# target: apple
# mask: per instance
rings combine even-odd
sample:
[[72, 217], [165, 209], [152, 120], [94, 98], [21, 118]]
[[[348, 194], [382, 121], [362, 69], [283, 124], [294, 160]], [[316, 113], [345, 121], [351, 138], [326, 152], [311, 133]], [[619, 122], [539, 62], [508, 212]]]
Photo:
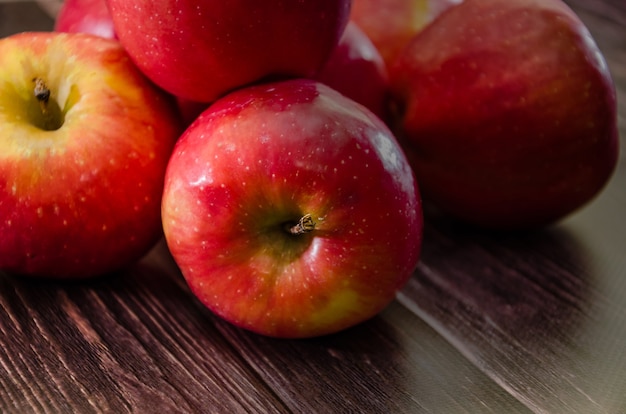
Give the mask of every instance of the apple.
[[445, 10], [460, 3], [463, 0], [353, 0], [350, 19], [358, 24], [361, 29], [365, 32], [379, 51], [385, 62], [388, 66], [392, 65], [395, 58], [414, 36]]
[[393, 300], [395, 292], [405, 283], [416, 266], [422, 239], [422, 210], [416, 181], [404, 154], [387, 126], [368, 109], [320, 82], [304, 79], [294, 79], [241, 88], [216, 101], [186, 130], [177, 143], [167, 169], [162, 206], [163, 228], [168, 247], [193, 293], [210, 310], [235, 325], [267, 336], [299, 338], [324, 335], [348, 328], [372, 317]]
[[252, 2], [209, 0], [166, 0], [157, 2], [148, 0], [107, 0], [117, 35], [140, 69], [160, 87], [178, 97], [195, 102], [211, 102], [233, 89], [271, 77], [293, 76], [312, 77], [323, 65], [337, 44], [349, 17], [350, 0], [303, 0], [297, 1], [271, 0]]
[[86, 34], [29, 32], [0, 39], [0, 133], [2, 137], [0, 161], [0, 269], [13, 274], [55, 278], [86, 278], [108, 273], [128, 265], [146, 253], [161, 236], [160, 204], [165, 170], [176, 139], [181, 133], [176, 109], [172, 101], [143, 76], [118, 42]]
[[114, 38], [116, 37], [111, 16], [107, 6], [105, 0], [64, 0], [54, 22], [54, 30], [60, 32], [67, 32], [72, 33], [77, 32], [88, 33], [107, 38]]
[[339, 43], [321, 70], [315, 78], [352, 99], [364, 105], [386, 122], [388, 118], [389, 79], [386, 65], [377, 49], [366, 34], [354, 22], [349, 21]]
[[399, 108], [397, 134], [410, 158], [424, 197], [454, 217], [481, 227], [505, 230], [541, 227], [555, 222], [586, 204], [600, 192], [614, 171], [618, 156], [618, 141], [615, 87], [603, 56], [586, 28], [574, 12], [559, 0], [467, 0], [442, 15], [416, 36], [398, 58], [390, 74], [393, 92]]

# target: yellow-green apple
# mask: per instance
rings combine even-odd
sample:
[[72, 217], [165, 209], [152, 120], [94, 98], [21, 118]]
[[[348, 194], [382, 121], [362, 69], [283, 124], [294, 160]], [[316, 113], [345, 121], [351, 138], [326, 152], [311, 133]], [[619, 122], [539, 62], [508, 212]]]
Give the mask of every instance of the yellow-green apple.
[[64, 0], [58, 13], [55, 19], [54, 30], [60, 32], [67, 32], [71, 33], [76, 32], [88, 33], [107, 38], [115, 38], [115, 34], [111, 17], [108, 9], [105, 0]]
[[354, 22], [350, 21], [347, 26], [337, 46], [322, 69], [315, 78], [352, 99], [364, 105], [386, 122], [389, 116], [388, 106], [389, 92], [389, 79], [386, 65], [377, 49], [366, 34]]
[[385, 62], [388, 66], [392, 64], [397, 55], [415, 35], [445, 10], [461, 2], [463, 0], [353, 0], [350, 18], [358, 24], [361, 29], [365, 32], [379, 51]]
[[11, 273], [44, 277], [83, 278], [104, 274], [125, 266], [141, 257], [161, 236], [160, 204], [165, 169], [175, 141], [180, 133], [176, 109], [172, 102], [139, 71], [118, 42], [86, 34], [50, 33], [19, 33], [0, 40], [0, 144], [0, 269]]
[[555, 222], [589, 202], [609, 180], [616, 165], [618, 153], [615, 88], [605, 61], [593, 38], [575, 13], [559, 0], [467, 0], [442, 15], [416, 36], [399, 57], [390, 74], [393, 90], [401, 108], [398, 135], [409, 154], [424, 196], [457, 218], [481, 226], [499, 229], [520, 229], [545, 225]]
[[214, 103], [187, 129], [178, 142], [167, 169], [162, 208], [163, 225], [166, 241], [192, 291], [204, 305], [233, 324], [266, 335], [281, 337], [312, 337], [339, 331], [372, 317], [386, 306], [409, 277], [416, 266], [422, 237], [422, 210], [416, 181], [405, 156], [391, 132], [378, 117], [361, 105], [323, 84], [312, 80], [297, 79], [245, 87], [229, 94]]
[[158, 85], [175, 96], [196, 102], [211, 102], [228, 91], [269, 77], [290, 76], [312, 77], [322, 66], [338, 42], [349, 16], [350, 0], [311, 0], [289, 1], [284, 0], [244, 1], [200, 0], [166, 0], [162, 1], [142, 0], [107, 0], [117, 36], [141, 70]]

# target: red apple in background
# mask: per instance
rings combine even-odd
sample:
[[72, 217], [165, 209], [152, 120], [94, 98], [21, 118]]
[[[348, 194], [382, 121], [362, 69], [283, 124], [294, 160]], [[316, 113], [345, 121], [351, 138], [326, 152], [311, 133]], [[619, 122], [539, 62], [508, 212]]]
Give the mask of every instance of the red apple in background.
[[193, 292], [203, 304], [225, 319], [239, 326], [262, 334], [280, 337], [310, 337], [338, 331], [370, 318], [385, 307], [414, 270], [418, 259], [422, 233], [421, 204], [413, 174], [401, 149], [385, 124], [369, 110], [323, 84], [309, 80], [298, 79], [243, 88], [216, 101], [190, 126], [177, 143], [167, 171], [162, 208], [164, 231], [169, 248]]
[[338, 42], [349, 17], [350, 0], [308, 0], [294, 1], [276, 0], [254, 1], [180, 0], [149, 1], [107, 0], [118, 37], [141, 70], [157, 84], [167, 91], [183, 99], [200, 102], [211, 102], [228, 91], [269, 77], [290, 76], [312, 77], [321, 68]]
[[411, 38], [445, 10], [461, 2], [463, 0], [353, 0], [352, 8], [350, 16], [368, 36], [378, 49], [386, 64], [391, 65], [399, 52], [404, 48]]
[[402, 111], [398, 133], [410, 157], [424, 196], [455, 217], [480, 226], [501, 229], [519, 229], [549, 224], [574, 211], [592, 199], [608, 181], [616, 165], [618, 152], [615, 90], [609, 71], [600, 51], [582, 22], [563, 2], [555, 0], [466, 0], [439, 17], [415, 38], [398, 59], [391, 72], [392, 86]]
[[17, 274], [63, 278], [84, 278], [109, 272], [125, 266], [140, 258], [161, 237], [160, 204], [165, 169], [175, 141], [180, 132], [175, 108], [170, 100], [140, 73], [118, 42], [86, 34], [46, 33], [25, 33], [0, 40], [0, 116], [1, 151], [0, 160], [0, 269]]
[[115, 38], [113, 23], [108, 9], [105, 0], [64, 0], [58, 13], [55, 20], [54, 30], [61, 32], [68, 32], [72, 33], [77, 32], [88, 33], [107, 38]]
[[388, 105], [389, 81], [387, 68], [378, 50], [364, 32], [353, 22], [349, 22], [337, 46], [321, 71], [315, 78], [365, 106], [385, 121], [388, 119]]

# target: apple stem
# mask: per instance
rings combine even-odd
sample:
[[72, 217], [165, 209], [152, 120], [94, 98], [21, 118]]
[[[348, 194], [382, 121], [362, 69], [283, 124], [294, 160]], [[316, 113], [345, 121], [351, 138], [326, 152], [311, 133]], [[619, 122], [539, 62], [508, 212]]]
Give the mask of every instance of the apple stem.
[[34, 89], [35, 97], [39, 103], [39, 108], [41, 108], [41, 114], [43, 115], [43, 119], [44, 125], [46, 129], [51, 129], [50, 127], [52, 124], [53, 120], [48, 110], [48, 103], [50, 100], [50, 90], [42, 78], [34, 78], [32, 82], [35, 82], [35, 91]]
[[299, 235], [311, 232], [315, 229], [316, 224], [311, 215], [312, 214], [307, 214], [300, 218], [298, 223], [288, 228], [289, 233], [295, 235]]
[[47, 86], [44, 80], [38, 77], [32, 79], [35, 84], [34, 90], [34, 94], [40, 105], [41, 111], [44, 116], [48, 114], [48, 104], [50, 96], [50, 90]]

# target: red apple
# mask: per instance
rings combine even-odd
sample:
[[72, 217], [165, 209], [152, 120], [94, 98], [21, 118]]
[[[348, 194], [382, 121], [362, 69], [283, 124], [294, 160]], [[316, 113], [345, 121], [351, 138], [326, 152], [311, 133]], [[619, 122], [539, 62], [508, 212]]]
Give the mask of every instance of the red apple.
[[64, 0], [56, 17], [54, 27], [55, 31], [72, 33], [77, 32], [88, 33], [107, 38], [116, 38], [111, 17], [108, 9], [105, 0]]
[[368, 36], [379, 51], [387, 65], [391, 65], [397, 55], [416, 34], [445, 10], [461, 2], [463, 0], [353, 0], [352, 8], [350, 16]]
[[311, 337], [339, 331], [372, 317], [389, 303], [414, 270], [418, 258], [422, 233], [421, 203], [412, 171], [401, 149], [385, 124], [366, 108], [323, 84], [309, 80], [297, 79], [244, 88], [223, 97], [208, 108], [186, 131], [177, 144], [167, 170], [162, 209], [165, 237], [172, 254], [193, 292], [201, 302], [217, 314], [236, 325], [262, 334], [279, 337]]
[[138, 259], [161, 237], [160, 204], [165, 169], [175, 141], [180, 132], [175, 108], [169, 99], [140, 73], [118, 42], [86, 34], [46, 33], [23, 33], [0, 40], [0, 120], [1, 151], [0, 162], [0, 269], [17, 274], [64, 278], [83, 278], [103, 274], [123, 267]]
[[348, 19], [351, 0], [302, 0], [298, 1], [270, 0], [259, 1], [177, 0], [152, 1], [107, 0], [118, 37], [141, 70], [157, 84], [167, 91], [183, 99], [200, 102], [211, 102], [228, 91], [269, 77], [288, 76], [313, 76], [323, 65], [337, 43]]
[[385, 121], [388, 119], [389, 80], [386, 66], [378, 50], [364, 32], [353, 22], [349, 22], [337, 46], [316, 78], [318, 80], [365, 106]]
[[501, 229], [517, 229], [547, 225], [562, 218], [590, 201], [608, 181], [616, 165], [618, 152], [615, 90], [609, 71], [600, 51], [580, 19], [563, 2], [556, 0], [467, 0], [443, 14], [416, 37], [399, 58], [391, 74], [394, 92], [403, 110], [399, 132], [409, 153], [424, 196], [455, 217], [480, 226]]

